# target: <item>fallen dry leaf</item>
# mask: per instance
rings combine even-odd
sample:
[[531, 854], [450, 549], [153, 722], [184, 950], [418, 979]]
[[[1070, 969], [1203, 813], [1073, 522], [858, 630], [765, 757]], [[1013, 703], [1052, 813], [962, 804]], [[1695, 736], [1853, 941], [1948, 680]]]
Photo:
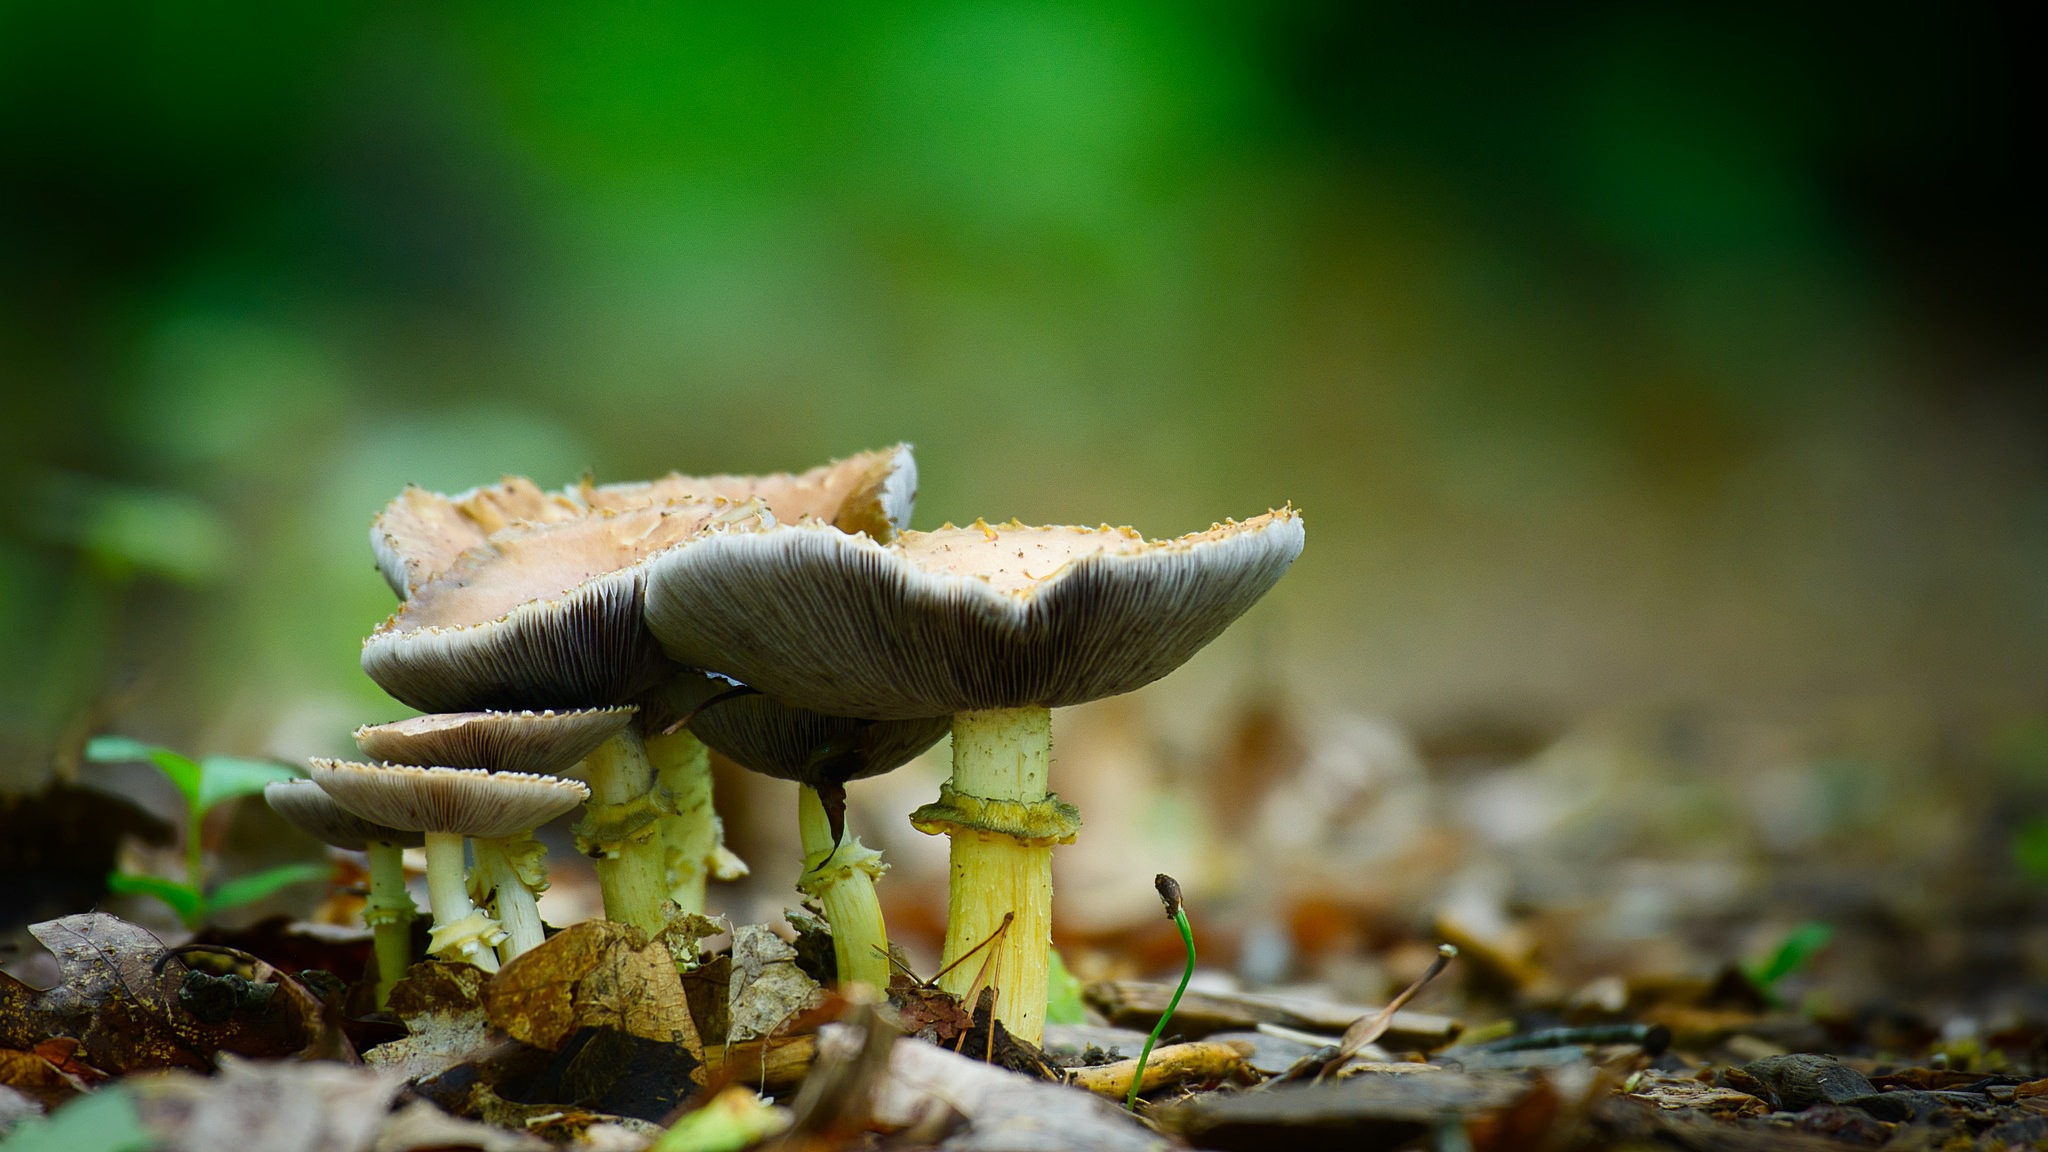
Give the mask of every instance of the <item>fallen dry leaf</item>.
[[491, 1023], [517, 1040], [543, 1049], [556, 1050], [581, 1028], [607, 1028], [646, 1040], [679, 1046], [701, 1061], [702, 1047], [675, 964], [665, 944], [628, 925], [599, 920], [574, 925], [508, 964], [484, 989], [483, 1006]]
[[822, 988], [798, 968], [796, 949], [783, 941], [766, 925], [741, 925], [734, 930], [731, 954], [729, 1041], [738, 1042], [770, 1035], [786, 1022], [824, 1001]]
[[168, 1067], [210, 1069], [218, 1052], [258, 1057], [298, 1053], [315, 1037], [319, 1002], [283, 975], [268, 970], [256, 981], [191, 971], [147, 931], [105, 913], [88, 913], [33, 925], [28, 931], [55, 955], [62, 979], [54, 988], [36, 989], [0, 972], [0, 1047], [27, 1049], [59, 1036], [76, 1039], [84, 1062], [109, 1073]]
[[429, 960], [414, 966], [392, 990], [389, 1009], [407, 1025], [407, 1037], [369, 1049], [363, 1056], [367, 1063], [390, 1070], [407, 1081], [426, 1080], [484, 1055], [492, 1045], [491, 1028], [481, 1000], [487, 975], [473, 965]]

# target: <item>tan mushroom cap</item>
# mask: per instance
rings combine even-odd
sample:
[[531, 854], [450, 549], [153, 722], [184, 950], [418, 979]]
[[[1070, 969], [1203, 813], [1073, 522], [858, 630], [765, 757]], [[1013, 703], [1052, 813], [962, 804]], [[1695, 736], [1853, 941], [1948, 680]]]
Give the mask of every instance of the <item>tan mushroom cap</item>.
[[367, 820], [396, 828], [459, 834], [488, 840], [527, 833], [581, 804], [590, 795], [586, 784], [550, 776], [443, 767], [423, 767], [317, 759], [310, 761], [311, 779], [342, 807]]
[[507, 476], [498, 483], [449, 496], [410, 486], [389, 504], [372, 525], [370, 536], [381, 572], [402, 600], [425, 584], [448, 570], [462, 553], [486, 543], [492, 535], [511, 528], [575, 519], [594, 512], [616, 512], [657, 505], [673, 500], [760, 499], [781, 522], [820, 522], [885, 541], [909, 524], [916, 495], [917, 473], [910, 445], [899, 445], [885, 450], [864, 452], [798, 474], [688, 476], [676, 472], [655, 481], [598, 485], [585, 482], [558, 492], [545, 491], [525, 477]]
[[447, 571], [425, 584], [364, 642], [363, 670], [394, 697], [425, 712], [605, 707], [625, 701], [674, 671], [642, 623], [645, 558], [700, 536], [757, 531], [774, 523], [760, 503], [712, 498], [595, 514], [568, 521], [510, 527], [462, 555]]
[[750, 771], [818, 787], [882, 774], [910, 761], [948, 733], [951, 721], [948, 716], [902, 720], [868, 720], [829, 716], [789, 705], [754, 693], [717, 701], [696, 712], [689, 728], [703, 743]]
[[269, 806], [289, 823], [326, 844], [348, 850], [361, 851], [373, 842], [414, 848], [422, 843], [422, 833], [393, 828], [368, 821], [341, 807], [314, 780], [302, 779], [274, 782], [265, 786], [264, 797]]
[[584, 515], [583, 507], [563, 494], [547, 492], [525, 477], [507, 476], [498, 483], [447, 496], [410, 485], [388, 505], [371, 526], [370, 539], [382, 575], [402, 600], [409, 597], [416, 589], [451, 566], [462, 553], [483, 544], [494, 533], [522, 524], [556, 522]]
[[473, 712], [432, 714], [357, 729], [353, 735], [359, 750], [372, 760], [410, 765], [434, 765], [558, 776], [627, 726], [635, 711], [630, 705], [610, 708], [561, 711]]
[[864, 533], [883, 543], [908, 526], [917, 493], [917, 473], [910, 445], [900, 444], [889, 449], [865, 452], [795, 474], [686, 476], [677, 472], [653, 481], [595, 486], [586, 484], [570, 491], [593, 510], [622, 510], [664, 500], [720, 496], [735, 499], [760, 499], [780, 523], [825, 523], [849, 533]]
[[900, 719], [993, 708], [1070, 705], [1134, 690], [1171, 672], [1219, 634], [1275, 584], [1302, 550], [1304, 533], [1301, 515], [1289, 508], [1171, 540], [1149, 541], [1130, 529], [980, 525], [901, 534], [888, 546], [826, 529], [798, 526], [704, 541], [651, 561], [646, 606], [649, 625], [670, 656], [684, 663], [724, 673], [782, 701], [831, 715]]

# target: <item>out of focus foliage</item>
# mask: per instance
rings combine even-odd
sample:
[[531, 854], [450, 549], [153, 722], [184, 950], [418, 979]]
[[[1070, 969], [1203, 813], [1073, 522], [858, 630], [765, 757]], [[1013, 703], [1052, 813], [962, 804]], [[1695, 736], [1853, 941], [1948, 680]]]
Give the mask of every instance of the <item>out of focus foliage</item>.
[[1849, 756], [1910, 758], [2001, 732], [2048, 708], [2048, 492], [2040, 432], [2043, 222], [2019, 167], [2031, 149], [2029, 40], [1989, 5], [1891, 11], [1720, 4], [1566, 7], [910, 0], [812, 5], [60, 3], [0, 2], [0, 610], [0, 781], [32, 782], [110, 724], [180, 744], [284, 756], [343, 749], [350, 725], [398, 711], [354, 670], [358, 638], [391, 606], [363, 540], [370, 515], [405, 482], [460, 488], [515, 470], [552, 484], [686, 470], [787, 468], [903, 438], [917, 442], [924, 480], [919, 524], [974, 517], [1130, 522], [1162, 535], [1293, 499], [1316, 525], [1310, 555], [1267, 607], [1174, 683], [1190, 702], [1251, 681], [1425, 725], [1475, 712], [1552, 715], [1601, 704], [1828, 715]]

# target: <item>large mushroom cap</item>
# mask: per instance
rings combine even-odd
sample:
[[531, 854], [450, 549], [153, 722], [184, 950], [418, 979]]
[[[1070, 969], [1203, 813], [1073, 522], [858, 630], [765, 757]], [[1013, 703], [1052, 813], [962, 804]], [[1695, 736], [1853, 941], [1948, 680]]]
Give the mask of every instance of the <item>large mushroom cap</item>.
[[561, 774], [628, 725], [635, 711], [630, 705], [610, 708], [563, 711], [473, 712], [433, 714], [358, 728], [353, 737], [362, 754], [376, 761], [416, 765], [436, 765], [549, 775]]
[[868, 720], [829, 716], [784, 704], [757, 693], [721, 699], [702, 708], [691, 720], [690, 729], [705, 744], [748, 770], [818, 788], [885, 773], [916, 757], [949, 731], [950, 717], [897, 720]]
[[589, 788], [580, 782], [548, 776], [441, 767], [422, 767], [315, 759], [310, 762], [311, 780], [342, 807], [367, 820], [396, 828], [457, 834], [486, 839], [525, 834], [574, 808], [589, 796]]
[[1151, 542], [1130, 529], [981, 525], [902, 534], [888, 546], [827, 529], [798, 527], [707, 540], [651, 561], [646, 604], [649, 626], [675, 660], [734, 676], [770, 696], [829, 715], [903, 719], [995, 708], [1068, 705], [1134, 690], [1167, 674], [1216, 637], [1282, 576], [1304, 546], [1303, 520], [1290, 508], [1172, 540]]
[[674, 672], [642, 623], [643, 559], [699, 535], [759, 530], [774, 521], [760, 504], [719, 499], [674, 502], [553, 523], [509, 527], [461, 556], [449, 569], [423, 586], [363, 644], [362, 665], [367, 674], [394, 697], [425, 712], [602, 707], [620, 703]]
[[264, 795], [269, 806], [289, 823], [328, 845], [359, 852], [372, 843], [385, 843], [414, 848], [422, 843], [422, 833], [398, 829], [368, 821], [341, 807], [313, 780], [302, 779], [274, 782], [265, 786]]
[[668, 500], [719, 497], [762, 500], [779, 523], [826, 523], [848, 533], [864, 533], [883, 543], [908, 526], [916, 496], [917, 472], [909, 444], [901, 444], [889, 449], [865, 452], [796, 474], [686, 476], [676, 472], [654, 481], [573, 487], [569, 492], [593, 510], [622, 510]]
[[563, 494], [546, 492], [524, 477], [507, 476], [498, 483], [447, 496], [410, 485], [388, 505], [372, 525], [370, 539], [381, 573], [401, 599], [408, 598], [416, 589], [451, 566], [461, 554], [484, 543], [494, 533], [521, 524], [555, 522], [582, 516], [585, 509]]
[[450, 569], [458, 557], [506, 529], [660, 505], [675, 500], [761, 500], [779, 521], [828, 523], [848, 532], [864, 532], [882, 542], [909, 525], [916, 494], [916, 468], [909, 444], [865, 452], [800, 473], [694, 476], [673, 473], [655, 481], [598, 485], [587, 482], [550, 493], [524, 477], [507, 476], [498, 483], [449, 496], [410, 486], [389, 504], [372, 525], [370, 539], [383, 575], [402, 600], [425, 584]]

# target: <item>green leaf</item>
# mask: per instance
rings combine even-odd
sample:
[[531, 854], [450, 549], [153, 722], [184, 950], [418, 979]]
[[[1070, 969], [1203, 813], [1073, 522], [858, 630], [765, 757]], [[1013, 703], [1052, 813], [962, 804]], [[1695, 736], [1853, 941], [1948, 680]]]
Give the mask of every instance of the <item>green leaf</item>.
[[148, 757], [178, 788], [185, 797], [188, 805], [197, 812], [203, 774], [201, 766], [189, 758], [165, 748], [152, 748]]
[[1071, 975], [1055, 947], [1049, 953], [1048, 996], [1046, 1022], [1052, 1024], [1077, 1025], [1086, 1023], [1086, 1011], [1080, 982]]
[[196, 928], [203, 919], [204, 901], [201, 893], [186, 884], [156, 876], [134, 874], [117, 871], [107, 877], [108, 890], [116, 893], [152, 896], [170, 906], [187, 926]]
[[119, 1087], [99, 1089], [61, 1106], [50, 1117], [26, 1119], [1, 1142], [9, 1152], [143, 1152], [156, 1144], [152, 1135], [143, 1124], [129, 1094]]
[[2036, 881], [2048, 882], [2048, 820], [2036, 820], [2022, 827], [2013, 837], [2012, 848], [2014, 858], [2024, 873]]
[[316, 864], [290, 864], [234, 879], [218, 886], [207, 900], [213, 910], [233, 907], [254, 902], [290, 885], [322, 877], [328, 874], [328, 867]]
[[1753, 978], [1759, 986], [1769, 989], [1785, 977], [1805, 967], [1831, 940], [1833, 931], [1831, 926], [1823, 922], [1811, 921], [1800, 925], [1790, 932], [1768, 961], [1753, 972]]
[[203, 812], [228, 799], [261, 792], [268, 783], [297, 779], [300, 774], [278, 763], [209, 755], [202, 762], [197, 794], [198, 808]]
[[132, 738], [115, 735], [99, 735], [91, 738], [87, 743], [84, 754], [86, 761], [97, 763], [117, 763], [149, 760], [154, 748]]

